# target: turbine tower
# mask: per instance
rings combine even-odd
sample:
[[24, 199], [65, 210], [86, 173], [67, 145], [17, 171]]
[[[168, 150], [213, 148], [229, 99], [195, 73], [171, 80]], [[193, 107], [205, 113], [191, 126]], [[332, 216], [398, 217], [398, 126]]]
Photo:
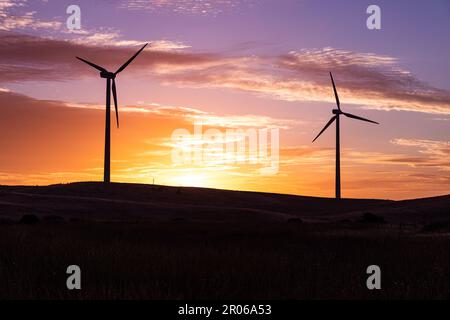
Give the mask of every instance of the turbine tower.
[[[100, 71], [100, 77], [106, 79], [106, 113], [105, 136], [104, 166], [104, 183], [110, 183], [110, 114], [111, 110], [110, 106], [111, 102], [111, 88], [112, 90], [115, 108], [116, 118], [117, 127], [119, 128], [118, 106], [117, 99], [117, 93], [115, 80], [116, 76], [128, 66], [141, 52], [147, 45], [147, 43], [127, 61], [114, 73], [108, 71], [104, 68], [86, 60], [79, 57], [75, 57], [78, 59], [89, 65], [94, 68]], [[110, 86], [112, 81], [112, 87]]]
[[335, 193], [336, 199], [341, 199], [340, 169], [340, 114], [350, 118], [354, 119], [368, 122], [376, 124], [380, 123], [367, 119], [351, 114], [343, 112], [340, 107], [340, 103], [333, 77], [331, 71], [330, 73], [331, 80], [333, 87], [335, 97], [337, 109], [333, 109], [332, 112], [334, 115], [316, 137], [313, 142], [317, 140], [322, 133], [336, 120], [336, 160], [335, 169], [336, 173], [335, 178]]

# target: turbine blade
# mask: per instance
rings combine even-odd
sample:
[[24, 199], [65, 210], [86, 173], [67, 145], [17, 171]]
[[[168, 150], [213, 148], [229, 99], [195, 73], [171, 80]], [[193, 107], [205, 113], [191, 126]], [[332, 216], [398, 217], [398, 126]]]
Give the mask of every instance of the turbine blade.
[[324, 131], [335, 121], [337, 116], [333, 116], [330, 120], [320, 132], [312, 142], [315, 142]]
[[75, 57], [81, 61], [102, 72], [108, 72], [107, 70], [102, 67], [97, 65], [82, 58], [78, 57]]
[[333, 77], [331, 72], [330, 71], [330, 75], [333, 87], [334, 92], [337, 105], [338, 109], [341, 110], [340, 107], [340, 102], [337, 91]]
[[351, 118], [359, 120], [368, 122], [376, 124], [380, 124], [379, 123], [368, 119], [357, 116], [352, 114], [342, 112], [344, 113], [341, 113], [350, 118]]
[[126, 62], [114, 73], [117, 74], [124, 70], [141, 52], [148, 44], [147, 42], [141, 49], [137, 52]]
[[116, 88], [115, 79], [113, 79], [112, 84], [112, 89], [113, 97], [115, 108], [116, 118], [117, 128], [119, 128], [119, 123], [118, 108], [117, 95]]

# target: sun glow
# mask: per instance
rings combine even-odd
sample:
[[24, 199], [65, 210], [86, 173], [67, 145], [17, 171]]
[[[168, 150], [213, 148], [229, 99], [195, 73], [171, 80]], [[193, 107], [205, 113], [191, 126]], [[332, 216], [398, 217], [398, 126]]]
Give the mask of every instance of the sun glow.
[[178, 177], [177, 178], [177, 184], [181, 186], [200, 187], [205, 187], [207, 182], [205, 176], [202, 174], [189, 174], [187, 175], [182, 175]]

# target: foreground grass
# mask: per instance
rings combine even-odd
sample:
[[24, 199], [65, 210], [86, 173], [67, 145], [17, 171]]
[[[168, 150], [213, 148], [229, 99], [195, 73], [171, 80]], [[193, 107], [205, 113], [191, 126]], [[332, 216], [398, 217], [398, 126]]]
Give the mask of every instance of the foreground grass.
[[[383, 299], [450, 298], [450, 237], [423, 235], [414, 232], [402, 232], [388, 227], [382, 228], [353, 227], [337, 225], [291, 224], [286, 223], [241, 225], [221, 223], [200, 224], [180, 221], [136, 224], [112, 223], [80, 223], [42, 224], [34, 226], [15, 225], [0, 225], [0, 299], [354, 299], [358, 298]], [[82, 268], [82, 291], [70, 291], [66, 289], [66, 267], [73, 263]], [[380, 265], [382, 272], [382, 290], [375, 292], [366, 289], [366, 267], [372, 264]]]

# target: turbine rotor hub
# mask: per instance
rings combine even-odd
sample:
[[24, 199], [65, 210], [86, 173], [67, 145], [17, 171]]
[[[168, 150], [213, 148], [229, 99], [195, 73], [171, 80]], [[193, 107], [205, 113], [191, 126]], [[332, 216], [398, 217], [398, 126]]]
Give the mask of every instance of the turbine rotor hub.
[[332, 113], [337, 115], [341, 113], [343, 113], [338, 109], [334, 109], [333, 108]]

